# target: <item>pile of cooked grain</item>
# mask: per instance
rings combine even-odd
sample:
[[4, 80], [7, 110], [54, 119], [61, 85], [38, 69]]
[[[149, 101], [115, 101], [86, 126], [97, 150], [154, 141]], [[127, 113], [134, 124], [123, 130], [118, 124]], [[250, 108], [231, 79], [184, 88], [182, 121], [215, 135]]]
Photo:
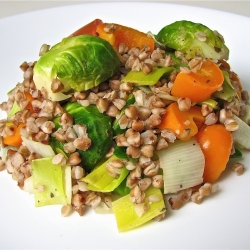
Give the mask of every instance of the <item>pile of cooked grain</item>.
[[[134, 84], [129, 82], [121, 83], [121, 79], [131, 70], [136, 71], [142, 71], [146, 74], [150, 73], [154, 66], [170, 66], [175, 64], [170, 55], [165, 55], [164, 49], [156, 48], [151, 55], [148, 47], [128, 49], [124, 44], [120, 44], [119, 51], [122, 64], [118, 73], [98, 86], [83, 92], [75, 92], [69, 101], [76, 101], [85, 106], [95, 104], [100, 112], [117, 119], [121, 128], [127, 131], [115, 137], [114, 141], [118, 146], [125, 147], [128, 157], [139, 158], [138, 163], [125, 162], [117, 159], [107, 164], [107, 169], [112, 176], [119, 176], [120, 168], [126, 166], [130, 172], [127, 179], [127, 185], [131, 190], [130, 194], [132, 202], [139, 203], [145, 198], [145, 190], [151, 185], [158, 188], [163, 188], [163, 178], [159, 173], [160, 163], [153, 158], [155, 150], [167, 149], [169, 143], [174, 142], [176, 138], [171, 130], [160, 130], [156, 128], [161, 122], [161, 118], [165, 111], [166, 106], [173, 102], [177, 102], [180, 110], [187, 110], [193, 105], [188, 98], [177, 98], [171, 95], [171, 88], [177, 74], [176, 70], [166, 79], [161, 79], [155, 86], [139, 87], [134, 91]], [[9, 114], [15, 101], [22, 109], [10, 118], [14, 124], [27, 123], [21, 130], [22, 136], [44, 144], [48, 144], [50, 136], [55, 136], [59, 141], [66, 142], [64, 150], [71, 155], [67, 160], [62, 154], [57, 154], [52, 162], [63, 165], [68, 164], [72, 169], [72, 204], [62, 208], [62, 215], [66, 216], [75, 210], [82, 216], [87, 206], [96, 208], [102, 200], [110, 208], [113, 201], [111, 195], [87, 190], [86, 183], [79, 180], [87, 174], [81, 164], [81, 159], [76, 149], [82, 149], [86, 150], [91, 143], [84, 125], [73, 125], [73, 119], [62, 107], [63, 102], [53, 102], [47, 98], [46, 90], [37, 90], [33, 80], [33, 68], [36, 62], [32, 63], [23, 62], [20, 67], [23, 72], [23, 82], [16, 85], [12, 92], [8, 94], [8, 101], [2, 103], [0, 107]], [[7, 161], [0, 160], [1, 171], [6, 168], [8, 173], [12, 175], [13, 180], [17, 181], [19, 187], [23, 189], [27, 178], [31, 176], [31, 160], [41, 157], [27, 149], [24, 145], [17, 149], [9, 149]], [[224, 106], [219, 112], [206, 105], [202, 105], [202, 111], [207, 125], [222, 123], [230, 131], [236, 130], [238, 126], [231, 114], [241, 115], [244, 111], [244, 105], [247, 105], [249, 99], [247, 91], [242, 91], [242, 105], [224, 102]], [[188, 199], [200, 204], [204, 197], [209, 195], [218, 189], [218, 185], [206, 184], [181, 191], [168, 199], [171, 209], [179, 209]], [[198, 57], [187, 62], [182, 53], [177, 51], [175, 55], [188, 64], [189, 68], [181, 68], [183, 72], [196, 71], [202, 65], [203, 59]], [[13, 135], [13, 126], [6, 126], [6, 120], [1, 120], [0, 125], [1, 139], [8, 135]], [[124, 114], [120, 115], [128, 97], [133, 92], [135, 99], [135, 103], [127, 107]], [[34, 99], [32, 103], [33, 113], [27, 108], [28, 103], [25, 92], [30, 93]], [[60, 90], [61, 83], [56, 78], [52, 85], [53, 92]], [[218, 66], [222, 69], [227, 71], [232, 76], [230, 69], [223, 61], [218, 61]], [[55, 131], [53, 119], [60, 116], [59, 124], [63, 127]], [[239, 175], [245, 170], [243, 165], [239, 164], [234, 167]], [[236, 90], [241, 89], [240, 82], [232, 81]], [[43, 44], [40, 56], [50, 47]], [[155, 219], [159, 220], [163, 218], [164, 214]], [[108, 157], [112, 155], [111, 147]]]

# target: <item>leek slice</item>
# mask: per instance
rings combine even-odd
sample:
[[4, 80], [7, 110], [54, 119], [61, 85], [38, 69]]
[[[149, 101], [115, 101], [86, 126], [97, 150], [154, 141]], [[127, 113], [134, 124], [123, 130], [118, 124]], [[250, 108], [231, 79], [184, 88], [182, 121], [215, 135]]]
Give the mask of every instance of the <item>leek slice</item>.
[[106, 163], [112, 160], [117, 158], [116, 156], [112, 156], [106, 161], [104, 163], [97, 167], [90, 173], [85, 177], [80, 180], [83, 181], [87, 183], [87, 188], [92, 191], [109, 192], [113, 191], [115, 188], [119, 186], [121, 182], [125, 179], [129, 172], [125, 167], [123, 167], [120, 176], [117, 178], [112, 177], [109, 173], [106, 167]]
[[203, 174], [205, 163], [205, 159], [202, 151], [195, 137], [193, 137], [188, 141], [180, 141], [178, 140], [173, 143], [169, 145], [168, 149], [159, 151], [156, 152], [159, 157], [160, 165], [163, 170], [164, 188], [164, 194], [174, 193], [180, 190], [192, 187], [199, 184], [203, 182]]
[[242, 148], [244, 148], [250, 150], [250, 128], [245, 122], [235, 115], [233, 115], [233, 117], [239, 125], [239, 127], [236, 131], [232, 132], [232, 134], [234, 142]]
[[72, 196], [72, 187], [71, 170], [71, 166], [67, 165], [65, 166], [61, 166], [63, 171], [63, 185], [66, 197], [66, 200], [67, 204], [71, 204]]
[[249, 124], [250, 120], [250, 106], [249, 105], [245, 105], [246, 113], [245, 115], [240, 117], [245, 123]]
[[147, 74], [146, 74], [141, 71], [130, 71], [122, 80], [122, 82], [131, 82], [140, 85], [155, 85], [162, 76], [166, 74], [170, 74], [174, 69], [173, 67], [161, 67], [163, 68], [154, 67], [153, 71], [151, 73]]
[[11, 149], [15, 151], [18, 151], [18, 147], [11, 146], [7, 146], [3, 148], [0, 148], [1, 152], [2, 161], [5, 162], [6, 162], [8, 154], [7, 156], [8, 153], [8, 150]]
[[222, 71], [222, 72], [224, 76], [224, 81], [222, 85], [222, 90], [218, 91], [216, 91], [213, 95], [213, 96], [226, 101], [231, 102], [235, 96], [235, 91], [231, 83], [228, 73], [226, 71]]
[[[166, 209], [163, 197], [161, 190], [150, 186], [145, 192], [146, 196], [145, 201], [149, 206], [149, 209], [143, 214], [140, 217], [136, 214], [134, 206], [135, 204], [130, 201], [130, 194], [127, 195], [120, 198], [116, 200], [112, 203], [112, 208], [116, 218], [117, 225], [119, 232], [124, 232], [138, 227], [147, 222], [166, 211]], [[152, 195], [155, 196], [159, 196], [159, 201], [155, 202], [150, 202], [148, 201], [148, 197]]]
[[19, 105], [18, 105], [16, 101], [14, 102], [9, 114], [8, 115], [8, 120], [10, 120], [13, 115], [20, 111], [21, 111], [21, 109]]
[[44, 158], [33, 160], [31, 166], [32, 166], [33, 186], [34, 195], [35, 201], [35, 205], [36, 207], [48, 205], [60, 204], [64, 205], [71, 204], [71, 185], [72, 187], [71, 180], [71, 169], [69, 165], [65, 167], [57, 164], [52, 164], [52, 157], [48, 158]]
[[200, 104], [202, 105], [203, 104], [207, 105], [212, 108], [215, 109], [219, 109], [219, 107], [218, 102], [213, 99], [208, 99], [206, 100], [201, 102]]
[[42, 158], [46, 158], [55, 156], [55, 154], [51, 146], [49, 145], [42, 144], [42, 143], [30, 140], [24, 137], [22, 137], [23, 145], [27, 147], [30, 152], [34, 152], [41, 156]]

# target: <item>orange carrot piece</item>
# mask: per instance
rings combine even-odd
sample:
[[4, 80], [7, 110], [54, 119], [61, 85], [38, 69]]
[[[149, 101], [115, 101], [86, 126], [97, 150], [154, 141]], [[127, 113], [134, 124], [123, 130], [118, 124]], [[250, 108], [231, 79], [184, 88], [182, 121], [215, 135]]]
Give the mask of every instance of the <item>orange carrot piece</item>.
[[27, 104], [26, 109], [30, 110], [32, 113], [35, 113], [35, 109], [34, 111], [32, 104], [30, 103], [34, 100], [35, 100], [29, 92], [24, 92], [25, 95], [27, 100], [29, 101], [28, 106]]
[[98, 36], [103, 39], [107, 41], [112, 45], [117, 48], [118, 48], [120, 43], [125, 43], [129, 50], [130, 49], [134, 47], [138, 47], [140, 48], [145, 45], [149, 46], [151, 53], [154, 49], [154, 39], [146, 34], [142, 32], [135, 29], [117, 24], [114, 24], [114, 29], [109, 33], [105, 31], [105, 27], [110, 24], [105, 23], [101, 23], [103, 24], [98, 25], [97, 30]]
[[188, 74], [181, 71], [177, 76], [174, 82], [171, 92], [172, 95], [178, 97], [188, 97], [193, 102], [200, 102], [209, 99], [213, 93], [221, 87], [223, 83], [224, 79], [223, 73], [220, 69], [214, 62], [209, 59], [203, 62], [201, 69], [196, 72], [197, 73], [191, 72]]
[[81, 35], [86, 34], [94, 36], [98, 35], [96, 33], [96, 29], [99, 24], [103, 23], [102, 20], [98, 19], [97, 19], [93, 20], [93, 21], [89, 23], [77, 30], [68, 37], [78, 36]]
[[205, 182], [213, 183], [218, 179], [221, 174], [225, 169], [229, 159], [233, 142], [232, 136], [230, 132], [226, 130], [224, 126], [220, 124], [213, 124], [215, 125], [208, 126], [204, 128], [196, 134], [196, 138], [199, 143], [205, 157], [205, 165], [203, 177]]
[[10, 136], [3, 137], [3, 144], [10, 146], [15, 146], [17, 147], [22, 145], [22, 140], [21, 136], [20, 131], [22, 127], [26, 126], [26, 124], [24, 123], [22, 123], [17, 126], [16, 126], [12, 124], [10, 125], [13, 126], [14, 130], [14, 134]]
[[171, 129], [175, 134], [177, 138], [181, 140], [186, 141], [188, 140], [198, 132], [198, 129], [204, 121], [204, 117], [203, 117], [201, 112], [201, 108], [197, 106], [193, 106], [187, 111], [180, 111], [177, 103], [175, 102], [174, 102], [168, 106], [164, 115], [162, 118], [162, 121], [158, 128], [163, 129]]

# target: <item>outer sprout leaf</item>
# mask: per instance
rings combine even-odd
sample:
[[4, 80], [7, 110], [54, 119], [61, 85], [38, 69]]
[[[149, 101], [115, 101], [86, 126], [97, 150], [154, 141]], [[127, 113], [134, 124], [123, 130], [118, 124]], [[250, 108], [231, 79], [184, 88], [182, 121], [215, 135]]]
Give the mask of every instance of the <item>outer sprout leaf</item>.
[[121, 159], [128, 160], [132, 162], [137, 162], [138, 160], [137, 158], [133, 158], [129, 157], [126, 153], [126, 148], [124, 147], [115, 146], [113, 154], [118, 158]]
[[[112, 122], [111, 118], [105, 114], [99, 112], [99, 111], [95, 105], [90, 105], [86, 107], [81, 106], [78, 102], [68, 102], [64, 107], [65, 111], [73, 116], [74, 124], [84, 124], [87, 128], [88, 137], [91, 139], [91, 145], [87, 151], [78, 150], [82, 160], [81, 165], [86, 169], [84, 170], [90, 171], [103, 159], [110, 148], [113, 139]], [[64, 151], [64, 143], [59, 142], [55, 137], [51, 137], [50, 144], [54, 151], [58, 153], [58, 149]], [[56, 128], [60, 125], [56, 122]], [[54, 120], [58, 121], [58, 118]]]
[[[196, 56], [201, 56], [206, 58], [217, 59], [223, 59], [227, 60], [229, 56], [229, 50], [225, 44], [222, 36], [218, 34], [218, 32], [213, 31], [206, 26], [202, 24], [184, 20], [180, 21], [177, 21], [168, 25], [161, 29], [155, 37], [156, 40], [162, 44], [170, 48], [181, 51], [186, 54], [187, 59], [193, 58]], [[198, 36], [203, 36], [203, 40]]]
[[[79, 91], [87, 90], [98, 85], [116, 72], [121, 64], [115, 51], [109, 43], [104, 40], [94, 36], [88, 35], [80, 35], [80, 36], [64, 38], [61, 42], [55, 45], [38, 60], [34, 68], [34, 76], [33, 78], [36, 86], [39, 90], [44, 87], [47, 91], [50, 99], [57, 101], [69, 98], [67, 92], [72, 89]], [[51, 90], [52, 79], [58, 78], [64, 86], [64, 89], [55, 93]]]

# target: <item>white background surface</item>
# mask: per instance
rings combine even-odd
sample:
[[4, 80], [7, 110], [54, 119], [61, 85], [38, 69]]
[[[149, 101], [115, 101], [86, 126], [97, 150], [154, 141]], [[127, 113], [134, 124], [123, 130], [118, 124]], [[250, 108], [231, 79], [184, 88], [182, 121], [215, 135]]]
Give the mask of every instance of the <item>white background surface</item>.
[[[97, 2], [95, 1], [0, 1], [0, 18], [31, 11], [49, 8], [63, 6], [79, 4], [86, 2]], [[198, 1], [171, 1], [163, 0], [154, 2], [164, 2], [194, 6], [215, 9], [233, 13], [243, 15], [250, 17], [250, 1], [211, 1], [206, 1], [202, 0]], [[101, 0], [98, 2], [106, 2], [108, 1]], [[120, 2], [116, 1], [112, 0], [108, 2]], [[147, 0], [143, 2], [153, 2]]]
[[[214, 197], [206, 199], [201, 206], [190, 203], [178, 211], [170, 211], [166, 221], [157, 224], [151, 225], [123, 234], [117, 232], [116, 224], [113, 216], [96, 215], [90, 212], [80, 219], [77, 213], [68, 218], [61, 218], [59, 207], [47, 207], [35, 209], [33, 200], [28, 194], [21, 192], [11, 180], [11, 176], [1, 173], [0, 178], [0, 249], [122, 249], [250, 249], [250, 218], [249, 213], [250, 201], [249, 197], [250, 183], [250, 173], [249, 168], [250, 156], [248, 153], [243, 160], [247, 169], [242, 176], [238, 177], [228, 170], [221, 177], [219, 182], [220, 190]], [[189, 19], [206, 23], [209, 27], [218, 28], [223, 34], [231, 51], [230, 60], [231, 66], [241, 77], [246, 87], [250, 92], [249, 77], [250, 79], [249, 60], [250, 56], [249, 43], [245, 36], [250, 33], [250, 19], [232, 15], [226, 15], [220, 12], [207, 11], [182, 7], [178, 13], [173, 13], [177, 9], [170, 8], [170, 14], [163, 8], [147, 8], [154, 14], [152, 19], [147, 19], [142, 13], [141, 5], [132, 5], [137, 8], [132, 12], [124, 6], [111, 5], [110, 9], [104, 8], [76, 7], [50, 10], [9, 18], [2, 18], [0, 28], [0, 63], [4, 62], [0, 68], [0, 98], [11, 88], [8, 84], [17, 82], [21, 78], [16, 73], [20, 64], [24, 59], [31, 60], [37, 57], [38, 50], [43, 41], [53, 44], [62, 37], [72, 32], [72, 28], [94, 17], [99, 17], [104, 20], [116, 20], [126, 25], [130, 25], [144, 31], [150, 30], [155, 31], [160, 28], [166, 15], [170, 20]], [[83, 3], [79, 2], [10, 2], [0, 2], [0, 9], [1, 17], [34, 10], [65, 5]], [[174, 3], [184, 3], [201, 7], [217, 8], [217, 9], [245, 15], [250, 11], [249, 2], [242, 2], [238, 1], [230, 2], [223, 1], [219, 2], [183, 2], [175, 1]], [[112, 7], [130, 14], [129, 18], [117, 14]], [[241, 59], [239, 55], [245, 55]]]

